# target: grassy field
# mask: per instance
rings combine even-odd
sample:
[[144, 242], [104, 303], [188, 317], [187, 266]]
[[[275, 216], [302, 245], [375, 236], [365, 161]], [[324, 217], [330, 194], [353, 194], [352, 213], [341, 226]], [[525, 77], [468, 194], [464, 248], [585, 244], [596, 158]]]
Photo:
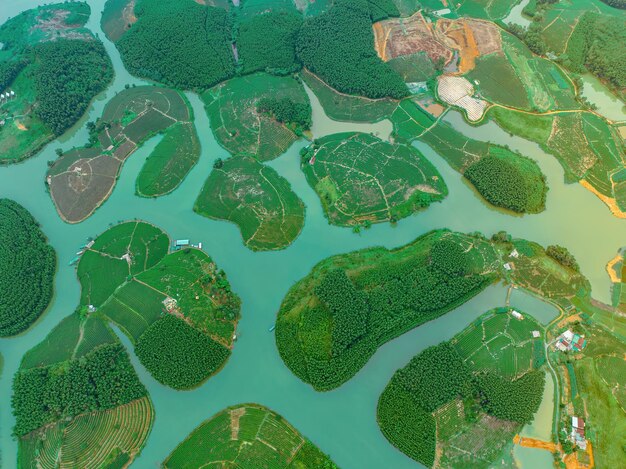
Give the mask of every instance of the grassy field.
[[513, 1], [473, 0], [462, 0], [455, 4], [456, 6], [456, 11], [460, 15], [486, 19], [494, 21], [505, 18], [508, 15], [515, 4], [520, 2]]
[[19, 440], [19, 463], [22, 468], [53, 467], [76, 467], [97, 469], [103, 467], [121, 467], [131, 462], [140, 451], [150, 432], [154, 417], [154, 411], [149, 398], [145, 397], [138, 400], [122, 405], [110, 410], [90, 413], [81, 415], [68, 422], [60, 422], [29, 434]]
[[[128, 222], [116, 226], [104, 232], [82, 256], [78, 268], [78, 276], [82, 286], [81, 303], [83, 309], [90, 305], [98, 310], [94, 314], [112, 321], [118, 325], [135, 344], [142, 342], [144, 351], [151, 349], [150, 343], [142, 339], [146, 331], [169, 315], [173, 315], [183, 320], [186, 325], [206, 337], [208, 346], [217, 345], [228, 350], [220, 364], [225, 363], [233, 343], [233, 335], [239, 315], [240, 302], [237, 296], [232, 293], [225, 275], [203, 251], [196, 249], [183, 249], [169, 254], [169, 239], [165, 233], [155, 226], [141, 222]], [[174, 354], [182, 351], [170, 341], [166, 343]], [[160, 351], [165, 354], [167, 347], [159, 343]], [[159, 336], [153, 333], [150, 337], [161, 340]], [[185, 370], [183, 365], [179, 370]]]
[[407, 145], [390, 144], [371, 135], [362, 133], [339, 133], [315, 141], [303, 156], [302, 166], [307, 180], [319, 196], [326, 215], [331, 224], [346, 226], [399, 220], [427, 207], [432, 203], [443, 199], [447, 194], [447, 186], [434, 166], [416, 149]]
[[211, 218], [231, 221], [239, 227], [245, 245], [253, 250], [274, 250], [286, 248], [295, 240], [302, 230], [304, 223], [305, 208], [303, 203], [291, 189], [289, 183], [274, 170], [250, 156], [238, 155], [225, 160], [222, 166], [213, 169], [202, 190], [195, 204], [194, 210], [201, 215]]
[[[305, 277], [292, 287], [282, 302], [276, 322], [276, 342], [282, 359], [295, 375], [318, 390], [329, 390], [338, 387], [359, 371], [382, 344], [430, 320], [437, 318], [474, 296], [499, 276], [499, 268], [494, 249], [486, 240], [444, 230], [429, 233], [398, 249], [372, 248], [332, 257], [321, 262]], [[444, 274], [430, 263], [430, 258], [435, 247], [451, 245], [449, 250], [456, 263], [465, 266], [462, 273]], [[325, 302], [325, 292], [334, 287], [324, 280], [342, 270], [348, 278], [335, 294], [338, 305], [333, 306]], [[358, 317], [346, 319], [347, 324], [337, 322], [339, 305], [352, 305], [359, 311]], [[337, 345], [345, 330], [360, 330], [345, 347], [339, 349]], [[365, 321], [366, 327], [359, 328], [359, 320]]]
[[[499, 145], [475, 140], [465, 136], [444, 122], [437, 120], [411, 100], [403, 100], [392, 116], [395, 136], [402, 141], [410, 142], [417, 139], [427, 144], [443, 158], [456, 170], [463, 174], [473, 165], [488, 157], [494, 157], [504, 161], [511, 167], [519, 169], [507, 172], [507, 177], [480, 177], [480, 184], [475, 184], [476, 191], [489, 203], [504, 208], [518, 211], [536, 213], [544, 210], [545, 193], [546, 189], [544, 176], [536, 163]], [[521, 187], [526, 198], [520, 203], [514, 203], [519, 197]], [[520, 171], [522, 167], [528, 169]]]
[[315, 75], [305, 70], [302, 73], [303, 82], [312, 90], [319, 100], [326, 114], [332, 119], [340, 121], [363, 122], [377, 122], [386, 118], [389, 118], [398, 105], [398, 102], [389, 98], [374, 100], [362, 97], [343, 94], [338, 92], [327, 85]]
[[195, 128], [192, 122], [193, 117], [191, 108], [185, 96], [175, 90], [153, 86], [141, 86], [124, 89], [108, 102], [101, 117], [90, 131], [90, 147], [72, 149], [57, 159], [49, 169], [47, 181], [52, 199], [61, 217], [68, 223], [78, 223], [90, 216], [110, 195], [114, 187], [119, 173], [126, 159], [148, 139], [156, 134], [164, 133], [163, 138], [148, 157], [137, 178], [136, 187], [138, 196], [157, 197], [175, 190], [197, 161], [200, 153], [200, 146]]
[[264, 407], [254, 404], [246, 404], [228, 408], [220, 412], [199, 426], [170, 454], [162, 465], [169, 469], [207, 467], [236, 467], [262, 469], [278, 469], [282, 468], [305, 469], [332, 469], [337, 468], [330, 459], [279, 415]]
[[213, 132], [220, 145], [234, 155], [242, 153], [253, 155], [261, 161], [271, 160], [283, 153], [299, 138], [292, 129], [270, 117], [257, 111], [257, 102], [263, 98], [288, 98], [297, 103], [308, 103], [308, 97], [302, 85], [292, 77], [278, 77], [260, 73], [244, 77], [232, 79], [205, 92], [201, 96], [208, 114]]

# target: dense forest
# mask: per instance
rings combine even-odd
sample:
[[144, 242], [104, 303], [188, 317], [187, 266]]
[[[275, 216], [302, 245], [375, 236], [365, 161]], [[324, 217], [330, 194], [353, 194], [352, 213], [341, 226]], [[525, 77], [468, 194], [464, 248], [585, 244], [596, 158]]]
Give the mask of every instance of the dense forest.
[[221, 367], [230, 354], [228, 349], [175, 316], [168, 315], [154, 322], [140, 337], [135, 348], [136, 355], [152, 376], [160, 382], [175, 389], [188, 389], [198, 385]]
[[565, 65], [576, 73], [583, 73], [587, 69], [600, 78], [608, 80], [614, 86], [620, 88], [626, 87], [626, 31], [626, 22], [622, 19], [604, 16], [589, 12], [582, 16], [569, 40], [564, 61]]
[[199, 4], [193, 1], [163, 2], [156, 0], [139, 0], [134, 8], [138, 20], [120, 39], [117, 44], [126, 67], [132, 74], [183, 89], [206, 89], [235, 75], [235, 65], [232, 47], [232, 19], [224, 9]]
[[626, 9], [626, 0], [600, 0], [604, 3], [615, 8], [622, 9]]
[[77, 122], [86, 110], [94, 96], [104, 90], [113, 77], [112, 63], [102, 43], [96, 40], [74, 40], [60, 39], [39, 44], [34, 47], [35, 66], [33, 75], [38, 104], [35, 111], [40, 118], [56, 135], [60, 135]]
[[538, 213], [544, 210], [547, 189], [545, 178], [536, 162], [528, 158], [507, 153], [495, 154], [487, 156], [470, 165], [464, 172], [464, 176], [475, 186], [478, 191], [487, 201], [496, 206], [511, 210], [518, 213]]
[[53, 283], [56, 266], [56, 255], [53, 248], [49, 245], [37, 222], [25, 208], [10, 199], [0, 199], [0, 337], [17, 334], [28, 328], [47, 308], [53, 293]]
[[14, 434], [20, 436], [28, 433], [49, 423], [90, 411], [110, 409], [147, 395], [147, 391], [137, 377], [124, 348], [121, 344], [109, 344], [98, 347], [82, 358], [50, 366], [20, 371], [14, 376], [12, 404], [16, 418]]
[[473, 373], [449, 342], [444, 342], [425, 350], [411, 360], [408, 365], [396, 372], [380, 397], [377, 412], [377, 419], [382, 432], [389, 441], [410, 457], [429, 467], [434, 464], [436, 445], [436, 425], [432, 413], [445, 404], [457, 398], [477, 402], [483, 412], [500, 419], [524, 424], [531, 421], [541, 402], [546, 373], [536, 370], [528, 372], [516, 379], [506, 378], [494, 373]]
[[263, 97], [257, 103], [257, 111], [261, 113], [267, 113], [277, 121], [288, 125], [293, 124], [294, 129], [309, 130], [312, 124], [312, 109], [309, 101], [302, 103], [297, 102], [288, 97], [281, 98], [269, 97]]
[[378, 57], [374, 48], [374, 39], [368, 2], [364, 0], [352, 1], [343, 0], [336, 3], [329, 11], [319, 16], [306, 19], [298, 37], [297, 52], [305, 67], [316, 74], [332, 87], [343, 93], [362, 95], [371, 98], [381, 98], [385, 97], [400, 98], [408, 96], [408, 90], [401, 77], [387, 64]]
[[578, 264], [574, 256], [569, 252], [567, 248], [559, 245], [551, 245], [546, 248], [546, 254], [557, 261], [562, 265], [570, 268], [578, 272], [580, 269]]
[[290, 11], [271, 11], [253, 16], [239, 22], [237, 30], [237, 49], [239, 61], [240, 73], [245, 74], [261, 71], [282, 75], [288, 74], [298, 70], [301, 66], [296, 56], [296, 40], [303, 20], [301, 14], [293, 7]]

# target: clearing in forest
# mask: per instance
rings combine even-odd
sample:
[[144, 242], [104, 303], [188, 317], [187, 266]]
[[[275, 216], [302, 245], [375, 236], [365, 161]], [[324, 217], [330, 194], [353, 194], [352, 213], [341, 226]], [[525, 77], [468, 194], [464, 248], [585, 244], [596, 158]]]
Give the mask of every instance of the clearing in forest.
[[443, 199], [447, 194], [447, 187], [438, 171], [418, 150], [410, 146], [385, 142], [369, 134], [359, 133], [339, 133], [317, 140], [303, 152], [302, 159], [303, 170], [308, 182], [318, 194], [329, 222], [334, 225], [347, 226], [398, 220]]
[[281, 469], [293, 468], [308, 469], [326, 468], [336, 469], [335, 464], [312, 443], [303, 436], [281, 416], [262, 406], [255, 404], [244, 404], [225, 409], [198, 426], [164, 461], [163, 467], [169, 469], [194, 469], [200, 467], [247, 467]]
[[262, 73], [232, 79], [218, 85], [203, 93], [201, 97], [204, 102], [213, 132], [220, 145], [234, 155], [243, 153], [256, 156], [261, 162], [273, 159], [285, 152], [299, 137], [296, 128], [286, 123], [282, 123], [266, 113], [259, 112], [257, 108], [259, 101], [264, 98], [271, 99], [287, 99], [294, 103], [305, 104], [309, 102], [308, 97], [301, 83], [290, 77], [278, 77]]
[[90, 142], [88, 146], [73, 149], [62, 155], [49, 169], [47, 180], [51, 196], [62, 219], [69, 223], [78, 223], [90, 216], [111, 194], [120, 171], [127, 158], [147, 140], [158, 133], [164, 133], [162, 140], [148, 157], [137, 178], [137, 194], [146, 197], [157, 197], [175, 190], [197, 161], [200, 153], [200, 146], [192, 119], [192, 111], [185, 97], [175, 90], [153, 86], [140, 86], [124, 90], [111, 99], [104, 109], [103, 114], [90, 129]]
[[251, 156], [238, 155], [228, 159], [213, 169], [202, 190], [195, 204], [194, 211], [210, 218], [228, 220], [236, 224], [240, 230], [246, 246], [253, 250], [276, 250], [285, 248], [291, 244], [300, 233], [304, 225], [305, 208], [303, 203], [292, 190], [288, 181], [278, 174], [273, 168], [264, 165]]

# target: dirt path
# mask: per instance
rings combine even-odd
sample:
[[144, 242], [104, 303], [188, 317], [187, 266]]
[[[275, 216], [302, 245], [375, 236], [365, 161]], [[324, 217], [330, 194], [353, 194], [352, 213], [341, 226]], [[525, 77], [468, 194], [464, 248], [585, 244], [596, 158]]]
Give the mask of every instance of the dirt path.
[[560, 451], [559, 446], [554, 443], [532, 438], [522, 437], [519, 434], [514, 437], [514, 443], [524, 447], [542, 449], [549, 451], [553, 453]]
[[622, 261], [623, 260], [622, 255], [618, 253], [615, 257], [608, 262], [606, 268], [608, 274], [610, 278], [612, 283], [621, 283], [622, 279], [618, 277], [617, 273], [615, 272], [613, 268], [617, 263]]

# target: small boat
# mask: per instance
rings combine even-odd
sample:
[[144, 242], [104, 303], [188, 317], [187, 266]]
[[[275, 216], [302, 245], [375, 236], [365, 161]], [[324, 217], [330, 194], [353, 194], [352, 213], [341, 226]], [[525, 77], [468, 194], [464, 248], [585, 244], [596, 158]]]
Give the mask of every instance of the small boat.
[[74, 257], [68, 264], [70, 266], [75, 264], [79, 261], [80, 257], [78, 256]]
[[269, 328], [269, 332], [273, 332], [275, 329], [275, 325], [273, 325]]

